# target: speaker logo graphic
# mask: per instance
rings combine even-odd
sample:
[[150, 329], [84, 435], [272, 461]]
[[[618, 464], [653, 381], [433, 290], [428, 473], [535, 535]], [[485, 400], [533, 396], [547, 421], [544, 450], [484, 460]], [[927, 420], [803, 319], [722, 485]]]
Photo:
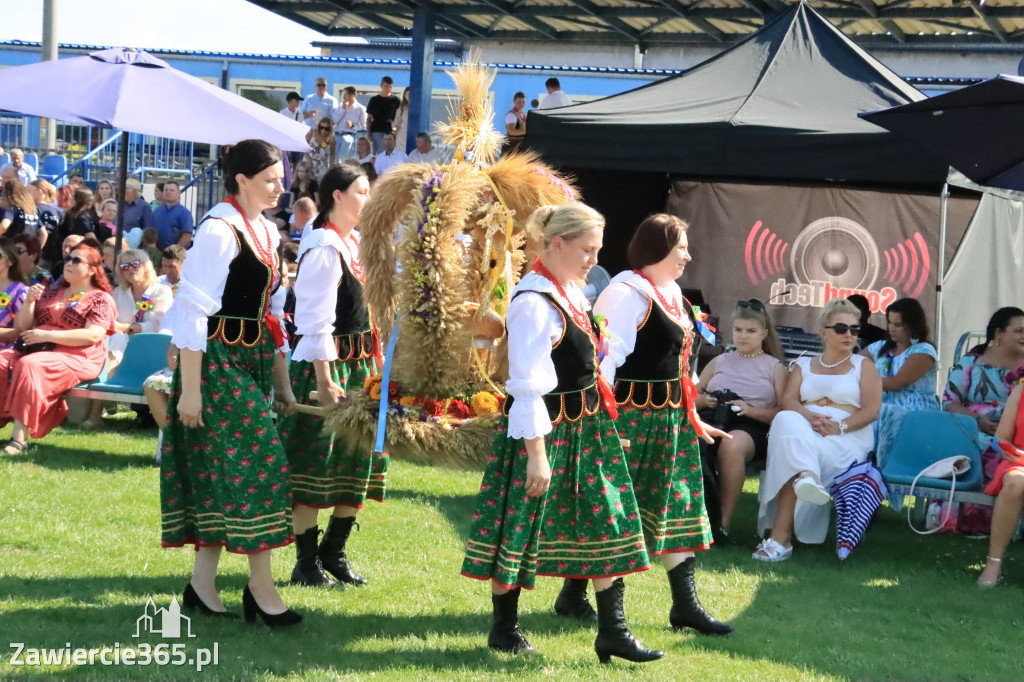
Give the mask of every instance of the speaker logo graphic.
[[[856, 293], [866, 296], [873, 311], [883, 312], [898, 295], [896, 287], [917, 298], [929, 281], [930, 257], [923, 236], [917, 231], [909, 238], [882, 252], [867, 229], [855, 221], [841, 216], [828, 216], [814, 221], [805, 227], [791, 244], [757, 220], [746, 238], [744, 256], [747, 273], [751, 282], [756, 285], [769, 279], [779, 277], [771, 285], [770, 300], [780, 304], [819, 307], [836, 296], [847, 297]], [[788, 265], [793, 281], [789, 282], [781, 275]], [[890, 285], [874, 288], [879, 279]]]

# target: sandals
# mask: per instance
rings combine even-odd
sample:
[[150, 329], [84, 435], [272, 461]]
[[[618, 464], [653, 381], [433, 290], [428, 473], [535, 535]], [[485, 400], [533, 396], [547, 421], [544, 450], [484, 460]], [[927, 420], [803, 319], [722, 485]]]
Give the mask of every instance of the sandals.
[[9, 439], [4, 444], [0, 452], [5, 455], [14, 455], [23, 451], [27, 445], [27, 443], [14, 440], [15, 439]]
[[805, 474], [796, 480], [793, 484], [794, 491], [798, 499], [813, 505], [820, 506], [827, 504], [831, 501], [831, 497], [822, 485], [812, 476]]
[[[997, 574], [996, 578], [993, 580], [984, 580], [979, 576], [977, 582], [977, 586], [983, 589], [992, 588], [1000, 582], [1002, 576]], [[1001, 558], [986, 557], [988, 562], [993, 562], [997, 564], [1001, 564], [1002, 560]]]
[[752, 557], [755, 560], [767, 562], [780, 562], [785, 561], [791, 558], [793, 551], [793, 547], [784, 547], [775, 540], [769, 538], [764, 540], [760, 543]]

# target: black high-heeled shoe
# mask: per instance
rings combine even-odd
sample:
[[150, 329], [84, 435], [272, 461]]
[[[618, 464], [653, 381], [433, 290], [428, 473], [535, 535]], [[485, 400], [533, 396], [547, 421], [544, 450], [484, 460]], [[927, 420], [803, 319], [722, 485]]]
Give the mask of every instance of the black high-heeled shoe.
[[275, 628], [286, 627], [298, 624], [304, 619], [301, 615], [289, 609], [280, 614], [270, 614], [262, 610], [257, 603], [247, 585], [243, 592], [243, 606], [244, 618], [247, 623], [251, 623], [255, 622], [257, 613], [267, 627]]
[[184, 608], [193, 611], [199, 611], [201, 614], [214, 617], [233, 619], [240, 618], [237, 614], [226, 611], [223, 612], [215, 611], [207, 606], [198, 595], [190, 582], [186, 587], [183, 594], [182, 604]]

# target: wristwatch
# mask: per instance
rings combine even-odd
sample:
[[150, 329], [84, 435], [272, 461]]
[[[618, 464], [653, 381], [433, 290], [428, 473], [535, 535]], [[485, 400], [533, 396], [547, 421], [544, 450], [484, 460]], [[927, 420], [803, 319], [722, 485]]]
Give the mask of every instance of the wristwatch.
[[840, 435], [844, 435], [847, 431], [848, 427], [848, 424], [844, 421], [837, 421], [840, 433]]

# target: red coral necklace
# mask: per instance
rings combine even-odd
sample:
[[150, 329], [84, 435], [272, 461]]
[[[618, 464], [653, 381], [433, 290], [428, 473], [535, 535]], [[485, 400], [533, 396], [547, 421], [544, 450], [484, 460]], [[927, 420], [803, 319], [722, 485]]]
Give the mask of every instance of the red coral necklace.
[[226, 201], [237, 210], [243, 221], [245, 228], [251, 239], [251, 242], [258, 257], [271, 271], [272, 283], [276, 281], [278, 274], [276, 271], [273, 245], [271, 235], [265, 230], [266, 242], [265, 246], [261, 238], [257, 236], [256, 232], [244, 212], [236, 197], [232, 195]]
[[340, 229], [330, 221], [326, 221], [324, 225], [335, 232], [339, 236], [348, 256], [348, 262], [354, 276], [359, 283], [364, 283], [365, 277], [365, 270], [359, 259], [359, 243], [350, 232], [348, 235], [342, 236]]
[[589, 333], [593, 336], [593, 332], [589, 317], [585, 309], [577, 309], [563, 287], [550, 271], [546, 268], [538, 257], [531, 270], [544, 277], [553, 283], [558, 293], [566, 303], [573, 319], [578, 326]]
[[649, 283], [662, 307], [668, 313], [676, 320], [681, 320], [682, 316], [682, 306], [680, 302], [674, 300], [668, 301], [663, 295], [653, 281], [639, 268], [633, 271]]

